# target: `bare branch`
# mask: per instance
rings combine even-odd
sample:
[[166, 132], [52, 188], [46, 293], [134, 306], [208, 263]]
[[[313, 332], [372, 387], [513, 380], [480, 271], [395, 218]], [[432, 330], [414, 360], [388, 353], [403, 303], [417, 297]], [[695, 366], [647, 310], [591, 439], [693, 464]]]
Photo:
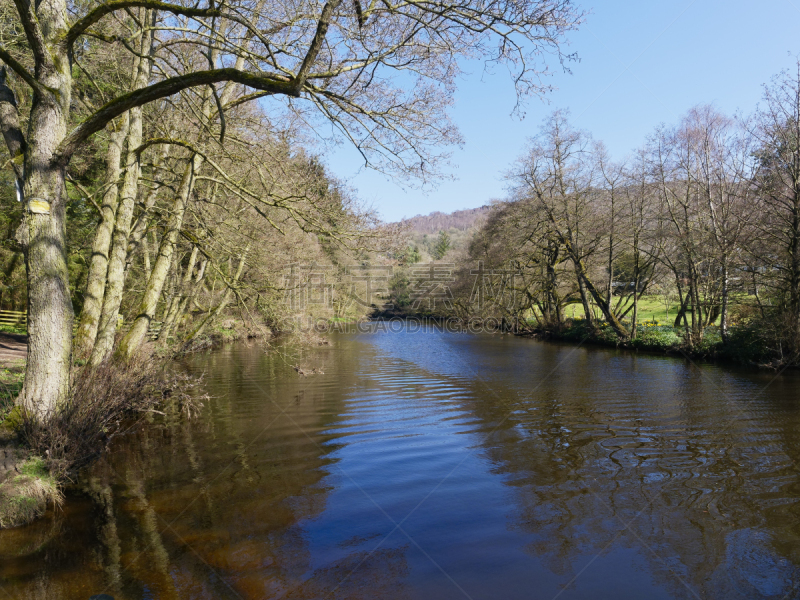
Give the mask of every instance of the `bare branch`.
[[52, 61], [49, 53], [47, 49], [44, 36], [30, 0], [14, 0], [20, 19], [37, 66], [37, 69], [42, 66], [49, 65]]
[[[38, 83], [33, 75], [20, 63], [15, 59], [0, 45], [0, 59], [26, 83], [37, 92], [42, 92], [42, 85]], [[5, 72], [3, 78], [3, 86], [5, 83]]]
[[[66, 43], [71, 46], [77, 38], [81, 35], [90, 27], [112, 12], [134, 7], [140, 7], [163, 11], [178, 15], [197, 18], [208, 17], [219, 17], [223, 13], [218, 9], [201, 9], [182, 6], [154, 0], [112, 0], [95, 8], [80, 20], [73, 24], [66, 35]], [[24, 0], [16, 0], [20, 2]]]
[[80, 144], [93, 134], [105, 127], [107, 123], [128, 110], [171, 95], [191, 87], [206, 85], [224, 81], [230, 81], [265, 91], [271, 94], [280, 94], [297, 97], [299, 94], [291, 82], [273, 75], [258, 75], [230, 68], [195, 72], [171, 78], [121, 96], [103, 106], [74, 129], [64, 140], [59, 147], [54, 160], [66, 164]]

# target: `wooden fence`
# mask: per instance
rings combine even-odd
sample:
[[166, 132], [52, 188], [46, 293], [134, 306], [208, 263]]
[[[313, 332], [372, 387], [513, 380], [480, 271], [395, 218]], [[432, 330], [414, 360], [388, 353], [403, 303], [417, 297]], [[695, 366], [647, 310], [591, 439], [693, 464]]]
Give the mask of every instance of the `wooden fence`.
[[[0, 310], [0, 326], [12, 326], [21, 329], [27, 329], [27, 311], [18, 311]], [[157, 338], [162, 326], [161, 322], [152, 321], [148, 330], [148, 338], [152, 340]], [[76, 320], [73, 326], [73, 335], [75, 334], [78, 324]], [[119, 326], [123, 326], [121, 320]]]
[[23, 329], [25, 329], [27, 325], [27, 313], [23, 311], [16, 311], [0, 310], [0, 325], [17, 327]]

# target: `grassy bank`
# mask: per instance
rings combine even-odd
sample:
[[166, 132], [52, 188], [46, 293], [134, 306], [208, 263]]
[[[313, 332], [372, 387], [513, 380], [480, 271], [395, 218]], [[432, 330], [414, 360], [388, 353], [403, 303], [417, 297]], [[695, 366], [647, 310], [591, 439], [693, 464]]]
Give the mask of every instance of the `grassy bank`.
[[43, 514], [50, 503], [60, 507], [63, 499], [57, 478], [49, 471], [44, 460], [40, 457], [31, 455], [23, 448], [7, 442], [0, 449], [3, 455], [3, 463], [0, 467], [0, 528], [16, 527], [29, 523]]
[[[591, 326], [585, 319], [567, 319], [565, 327], [557, 331], [551, 330], [532, 329], [522, 335], [534, 336], [583, 343], [590, 343], [619, 348], [685, 356], [701, 359], [722, 359], [755, 366], [773, 366], [775, 358], [767, 346], [756, 324], [747, 324], [730, 327], [728, 343], [724, 343], [718, 327], [714, 326], [706, 328], [702, 341], [692, 345], [688, 343], [684, 329], [656, 319], [643, 321], [638, 324], [636, 337], [626, 341], [621, 341], [611, 326], [603, 321], [597, 321]], [[631, 323], [625, 323], [629, 328]]]
[[60, 506], [62, 498], [57, 479], [49, 471], [44, 459], [31, 453], [19, 440], [17, 435], [21, 422], [19, 410], [15, 408], [14, 401], [21, 388], [24, 375], [24, 366], [0, 369], [0, 528], [14, 527], [26, 524], [42, 515], [46, 509], [48, 502]]

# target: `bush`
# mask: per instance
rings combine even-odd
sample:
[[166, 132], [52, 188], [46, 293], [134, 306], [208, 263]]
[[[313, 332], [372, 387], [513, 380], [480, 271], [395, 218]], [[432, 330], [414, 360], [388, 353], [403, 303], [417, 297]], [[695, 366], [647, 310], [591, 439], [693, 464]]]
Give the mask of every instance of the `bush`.
[[72, 398], [45, 422], [24, 414], [19, 430], [20, 438], [34, 453], [45, 457], [46, 468], [59, 479], [69, 471], [87, 464], [102, 451], [113, 436], [120, 431], [124, 420], [145, 412], [157, 412], [154, 408], [168, 398], [179, 403], [182, 410], [190, 414], [198, 409], [203, 398], [192, 393], [199, 381], [186, 375], [170, 373], [163, 369], [155, 369], [149, 357], [141, 355], [127, 362], [109, 360], [94, 368], [86, 366], [75, 372]]

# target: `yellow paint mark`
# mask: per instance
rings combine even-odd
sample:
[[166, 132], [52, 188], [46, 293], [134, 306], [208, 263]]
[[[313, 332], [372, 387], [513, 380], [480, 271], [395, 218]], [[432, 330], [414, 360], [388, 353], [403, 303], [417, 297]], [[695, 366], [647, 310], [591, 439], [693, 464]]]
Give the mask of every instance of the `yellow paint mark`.
[[40, 199], [30, 199], [28, 206], [30, 212], [38, 214], [50, 214], [50, 205], [47, 201]]

